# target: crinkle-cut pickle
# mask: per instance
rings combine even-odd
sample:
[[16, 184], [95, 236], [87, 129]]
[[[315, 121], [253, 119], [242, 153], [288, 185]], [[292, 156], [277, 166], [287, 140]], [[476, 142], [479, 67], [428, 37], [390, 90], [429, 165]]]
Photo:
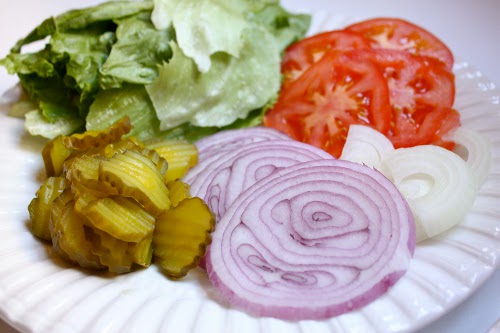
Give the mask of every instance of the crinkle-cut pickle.
[[157, 220], [156, 227], [153, 234], [153, 252], [155, 260], [162, 268], [167, 275], [173, 278], [180, 278], [186, 275], [189, 270], [197, 266], [200, 259], [205, 255], [206, 249], [211, 241], [211, 234], [215, 227], [215, 221], [213, 215], [208, 207], [200, 198], [194, 197], [182, 201], [176, 207], [169, 210], [162, 214]]
[[129, 243], [118, 239], [98, 229], [92, 228], [87, 228], [87, 235], [92, 245], [91, 249], [92, 253], [98, 257], [101, 264], [107, 267], [110, 272], [116, 273], [120, 274], [130, 272], [133, 262], [127, 251], [128, 251]]
[[126, 198], [119, 196], [114, 197], [98, 199], [90, 202], [87, 206], [83, 208], [83, 213], [90, 222], [92, 226], [109, 234], [119, 240], [127, 242], [139, 242], [144, 238], [152, 234], [155, 224], [155, 218], [144, 210], [139, 204], [135, 203], [133, 199]]
[[64, 161], [69, 157], [72, 152], [72, 149], [68, 149], [63, 143], [63, 137], [59, 135], [45, 144], [42, 150], [42, 156], [44, 164], [46, 175], [48, 177], [60, 176], [62, 174]]
[[153, 234], [145, 238], [139, 242], [133, 243], [129, 243], [127, 251], [132, 261], [137, 264], [144, 267], [148, 267], [151, 265], [153, 254], [153, 249], [152, 244]]
[[132, 128], [132, 125], [128, 117], [124, 117], [113, 125], [104, 130], [98, 131], [87, 131], [81, 134], [77, 133], [70, 136], [63, 137], [63, 144], [68, 148], [78, 150], [84, 150], [90, 148], [95, 148], [107, 145], [107, 144], [119, 141], [122, 137], [130, 132]]
[[82, 190], [87, 189], [104, 193], [110, 195], [114, 195], [118, 194], [117, 189], [99, 179], [99, 167], [102, 160], [106, 160], [106, 158], [102, 156], [93, 156], [83, 155], [74, 159], [66, 171], [66, 178], [73, 183], [72, 184], [76, 183], [80, 184], [79, 188]]
[[99, 257], [93, 254], [91, 248], [91, 243], [87, 240], [84, 227], [84, 217], [76, 213], [73, 206], [74, 201], [70, 200], [71, 194], [71, 190], [65, 190], [59, 197], [54, 200], [52, 212], [49, 226], [54, 250], [62, 257], [68, 261], [76, 263], [82, 267], [94, 269], [102, 269], [105, 267], [100, 264]]
[[[196, 266], [211, 240], [210, 234], [214, 229], [215, 221], [207, 205], [200, 198], [191, 198], [189, 185], [178, 180], [197, 163], [198, 153], [194, 144], [171, 141], [154, 143], [147, 146], [133, 137], [121, 138], [131, 130], [130, 119], [124, 118], [106, 130], [100, 131], [91, 131], [66, 137], [60, 136], [48, 142], [42, 151], [46, 172], [49, 177], [41, 186], [28, 208], [32, 222], [32, 233], [51, 242], [56, 253], [66, 260], [86, 268], [105, 270], [119, 274], [131, 271], [135, 265], [150, 267], [154, 257], [170, 277], [179, 278], [186, 275], [188, 271]], [[163, 225], [159, 228], [155, 228], [158, 222]]]
[[51, 237], [49, 226], [53, 202], [65, 189], [69, 187], [69, 182], [63, 177], [50, 177], [44, 181], [36, 193], [36, 197], [29, 204], [28, 209], [31, 221], [31, 230], [34, 235], [42, 239], [50, 241]]
[[166, 181], [169, 181], [182, 178], [190, 168], [197, 164], [198, 160], [198, 151], [195, 145], [193, 144], [181, 141], [154, 141], [145, 144], [148, 149], [154, 149], [162, 157], [167, 160], [168, 164], [169, 164], [167, 172], [165, 176]]
[[154, 150], [150, 150], [150, 149], [145, 148], [140, 151], [141, 154], [145, 156], [153, 162], [156, 166], [161, 175], [164, 177], [168, 169], [169, 165], [167, 161], [162, 157]]
[[146, 157], [140, 153], [135, 151], [125, 151], [124, 153], [116, 154], [108, 161], [105, 160], [101, 161], [99, 169], [99, 180], [103, 181], [116, 188], [120, 195], [133, 198], [151, 214], [156, 217], [171, 207], [168, 195], [168, 190], [163, 177], [154, 163]]
[[172, 180], [167, 183], [167, 187], [169, 190], [169, 196], [171, 203], [171, 207], [176, 207], [179, 203], [185, 199], [191, 198], [190, 191], [190, 185], [181, 181], [177, 180]]

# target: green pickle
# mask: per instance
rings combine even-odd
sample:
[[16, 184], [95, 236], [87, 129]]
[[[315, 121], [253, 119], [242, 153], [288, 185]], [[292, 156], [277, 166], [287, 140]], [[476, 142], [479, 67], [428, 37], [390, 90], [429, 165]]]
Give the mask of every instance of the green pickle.
[[168, 161], [169, 167], [165, 176], [166, 181], [169, 181], [182, 178], [198, 161], [198, 151], [195, 145], [193, 144], [181, 141], [153, 141], [146, 144], [146, 148], [153, 149], [158, 152], [159, 155]]
[[125, 151], [124, 153], [116, 154], [108, 161], [102, 161], [99, 170], [99, 179], [117, 189], [118, 193], [123, 196], [133, 198], [137, 201], [151, 214], [156, 217], [163, 212], [169, 209], [170, 205], [167, 188], [163, 177], [154, 163], [149, 159], [140, 153], [135, 151]]
[[195, 197], [193, 198], [185, 199], [174, 208], [167, 211], [157, 219], [156, 227], [153, 234], [153, 252], [155, 260], [161, 267], [167, 276], [174, 278], [182, 278], [193, 268], [197, 266], [200, 259], [205, 255], [206, 249], [211, 241], [211, 234], [214, 230], [215, 226], [215, 220], [209, 208], [200, 198]]
[[190, 192], [190, 188], [189, 184], [183, 182], [178, 180], [172, 180], [167, 183], [167, 187], [169, 191], [169, 196], [171, 203], [171, 207], [176, 207], [179, 203], [185, 199], [191, 198]]
[[79, 214], [77, 214], [73, 207], [74, 201], [69, 199], [71, 195], [71, 191], [65, 189], [65, 192], [54, 201], [51, 216], [50, 225], [49, 223], [53, 247], [56, 253], [65, 259], [71, 262], [76, 263], [82, 267], [94, 269], [102, 269], [105, 267], [100, 264], [99, 257], [93, 254], [91, 243], [87, 240], [84, 226], [84, 218]]
[[44, 181], [44, 182], [36, 193], [36, 197], [29, 204], [28, 209], [31, 221], [31, 230], [34, 235], [42, 239], [50, 241], [52, 239], [49, 227], [53, 201], [68, 187], [69, 183], [64, 177], [50, 177]]
[[68, 149], [63, 143], [63, 136], [57, 136], [57, 137], [47, 142], [44, 146], [42, 150], [42, 156], [45, 168], [46, 176], [49, 177], [59, 176], [62, 174], [64, 161], [71, 155], [73, 149]]
[[151, 265], [153, 254], [153, 249], [152, 245], [153, 235], [151, 235], [138, 242], [134, 243], [129, 243], [127, 251], [132, 261], [137, 264], [144, 267], [148, 267]]
[[117, 196], [115, 197], [98, 199], [90, 202], [83, 210], [84, 214], [87, 218], [92, 226], [109, 234], [117, 239], [128, 242], [138, 242], [152, 233], [155, 226], [155, 218], [148, 213], [132, 199]]
[[85, 268], [107, 271], [118, 274], [127, 273], [139, 267], [149, 267], [153, 261], [159, 264], [169, 277], [181, 278], [197, 265], [210, 243], [215, 221], [207, 205], [199, 198], [191, 198], [189, 185], [178, 180], [197, 163], [198, 153], [195, 145], [178, 141], [161, 141], [145, 144], [133, 137], [123, 138], [132, 128], [130, 120], [126, 117], [105, 130], [56, 137], [45, 145], [42, 152], [47, 177], [28, 206], [31, 222], [31, 231], [35, 236], [51, 242], [55, 252], [67, 261]]
[[63, 137], [63, 145], [70, 149], [83, 150], [90, 148], [95, 148], [105, 146], [110, 143], [116, 142], [120, 141], [122, 137], [131, 131], [132, 125], [128, 117], [125, 117], [105, 130], [97, 131], [87, 131], [83, 133], [78, 133], [68, 136]]
[[133, 263], [127, 251], [129, 245], [127, 242], [117, 239], [103, 231], [96, 229], [88, 229], [88, 237], [92, 245], [91, 252], [99, 258], [99, 262], [109, 270], [110, 272], [119, 274], [126, 273], [131, 271]]

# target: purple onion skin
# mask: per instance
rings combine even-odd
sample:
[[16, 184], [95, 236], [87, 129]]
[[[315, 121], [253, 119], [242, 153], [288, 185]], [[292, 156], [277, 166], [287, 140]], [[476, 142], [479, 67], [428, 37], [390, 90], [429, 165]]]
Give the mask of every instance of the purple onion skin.
[[[259, 181], [247, 190], [233, 203], [219, 223], [213, 237], [213, 242], [208, 252], [206, 265], [209, 278], [221, 295], [235, 307], [257, 316], [268, 316], [286, 320], [316, 320], [325, 319], [358, 309], [379, 298], [405, 274], [415, 249], [415, 231], [413, 217], [407, 203], [393, 184], [377, 171], [351, 162], [330, 160], [303, 163], [283, 169], [276, 173]], [[367, 208], [357, 206], [360, 210], [353, 213], [356, 218], [363, 216], [363, 211], [370, 212], [368, 228], [352, 229], [353, 234], [368, 234], [366, 242], [354, 245], [353, 253], [342, 248], [350, 245], [349, 241], [340, 247], [335, 245], [339, 237], [333, 235], [345, 225], [335, 226], [337, 215], [327, 229], [316, 232], [321, 246], [316, 248], [317, 239], [305, 238], [299, 233], [312, 231], [300, 224], [293, 232], [299, 234], [291, 238], [286, 233], [276, 229], [276, 220], [271, 221], [265, 213], [275, 208], [262, 208], [267, 204], [272, 205], [293, 191], [295, 186], [300, 187], [303, 177], [317, 180], [322, 192], [330, 183], [320, 182], [323, 172], [328, 182], [337, 177], [328, 172], [347, 172], [345, 191], [355, 195], [356, 202], [366, 202]], [[329, 274], [333, 276], [333, 283], [320, 282]], [[297, 277], [294, 283], [284, 279], [285, 275], [290, 279], [290, 274]], [[380, 208], [380, 214], [374, 213], [372, 207]], [[292, 200], [301, 200], [301, 194], [297, 194]], [[302, 285], [299, 278], [309, 276], [309, 280], [305, 278]], [[324, 212], [315, 212], [322, 216], [329, 215]], [[357, 227], [356, 220], [352, 220], [353, 227]], [[332, 194], [339, 190], [332, 187]], [[298, 219], [292, 214], [290, 220]], [[354, 237], [354, 242], [360, 242], [358, 238]], [[310, 195], [316, 195], [316, 191], [312, 191]], [[307, 223], [301, 218], [299, 223]], [[252, 211], [257, 206], [259, 211]], [[347, 283], [342, 285], [343, 278]]]

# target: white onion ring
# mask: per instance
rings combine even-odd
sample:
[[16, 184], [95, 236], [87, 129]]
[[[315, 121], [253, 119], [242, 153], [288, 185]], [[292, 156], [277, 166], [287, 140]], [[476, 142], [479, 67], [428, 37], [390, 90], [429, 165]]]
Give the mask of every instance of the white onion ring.
[[473, 175], [476, 177], [478, 185], [481, 186], [488, 176], [491, 165], [491, 142], [484, 136], [470, 129], [460, 127], [454, 131], [452, 139], [456, 144], [454, 152], [464, 159], [471, 170]]
[[465, 161], [456, 154], [441, 147], [430, 145], [425, 145], [408, 148], [398, 148], [383, 161], [381, 170], [397, 187], [406, 198], [414, 214], [417, 232], [417, 242], [447, 230], [461, 221], [474, 202], [478, 187], [477, 182]]
[[380, 169], [382, 161], [386, 156], [394, 150], [393, 144], [388, 138], [378, 131], [370, 127], [361, 125], [350, 125], [347, 138], [341, 154], [340, 159], [354, 162], [368, 166], [376, 169]]
[[220, 294], [236, 307], [259, 316], [270, 316], [288, 320], [323, 319], [353, 310], [369, 303], [381, 295], [402, 276], [407, 269], [415, 247], [415, 238], [413, 218], [407, 203], [393, 184], [379, 172], [365, 166], [346, 161], [327, 159], [303, 163], [283, 169], [261, 180], [241, 194], [229, 208], [217, 226], [207, 258], [207, 270], [211, 281]]

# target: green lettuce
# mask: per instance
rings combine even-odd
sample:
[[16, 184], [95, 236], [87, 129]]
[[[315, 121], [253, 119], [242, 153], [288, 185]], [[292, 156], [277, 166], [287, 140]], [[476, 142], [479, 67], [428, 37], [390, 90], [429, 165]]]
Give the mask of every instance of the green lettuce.
[[[192, 141], [226, 128], [236, 128], [259, 125], [266, 109], [277, 96], [280, 82], [280, 62], [284, 49], [292, 42], [304, 36], [310, 23], [310, 16], [291, 13], [282, 8], [277, 0], [172, 0], [130, 1], [109, 1], [93, 7], [73, 10], [45, 20], [25, 37], [17, 42], [6, 57], [0, 61], [10, 74], [17, 74], [29, 100], [17, 108], [12, 114], [19, 115], [25, 114], [27, 130], [32, 134], [51, 138], [59, 134], [68, 134], [86, 129], [103, 129], [126, 115], [131, 118], [134, 129], [132, 134], [146, 140], [154, 137], [181, 138]], [[22, 46], [47, 37], [48, 42], [39, 52], [21, 53]]]
[[100, 75], [99, 79], [101, 87], [105, 89], [110, 88], [118, 88], [124, 83], [142, 84], [143, 85], [151, 83], [155, 80], [158, 75], [158, 64], [171, 58], [172, 54], [169, 44], [175, 34], [172, 29], [157, 30], [151, 22], [149, 13], [141, 13], [123, 19], [115, 20], [118, 26], [116, 30], [116, 36], [117, 40], [112, 49], [106, 61], [100, 70]]
[[244, 30], [242, 38], [244, 44], [239, 57], [233, 57], [226, 53], [219, 52], [212, 56], [212, 65], [209, 71], [205, 73], [200, 73], [193, 59], [186, 56], [176, 44], [172, 43], [174, 55], [170, 62], [161, 67], [158, 79], [146, 87], [160, 121], [160, 129], [165, 130], [189, 122], [193, 125], [203, 127], [215, 126], [220, 127], [228, 125], [239, 119], [245, 118], [249, 112], [265, 105], [278, 91], [280, 84], [280, 61], [279, 50], [276, 46], [274, 38], [267, 30], [259, 26], [255, 26]]

